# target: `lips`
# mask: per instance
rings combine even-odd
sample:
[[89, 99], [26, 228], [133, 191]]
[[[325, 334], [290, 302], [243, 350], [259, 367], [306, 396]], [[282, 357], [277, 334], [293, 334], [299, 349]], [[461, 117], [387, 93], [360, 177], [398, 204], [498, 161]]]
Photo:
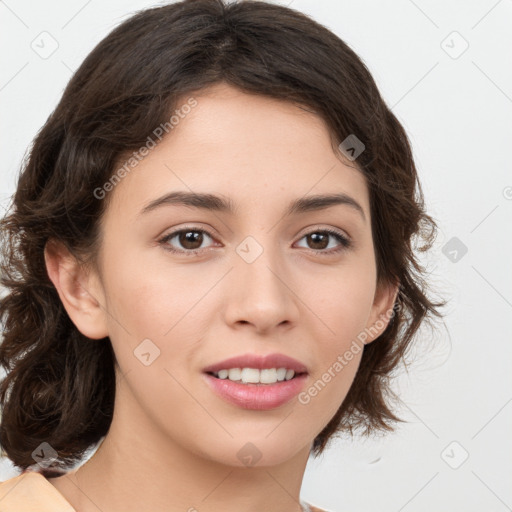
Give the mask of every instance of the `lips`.
[[[308, 370], [306, 365], [297, 360], [283, 354], [275, 353], [267, 355], [247, 354], [223, 360], [203, 368], [203, 377], [205, 382], [214, 393], [228, 403], [242, 409], [263, 410], [275, 409], [293, 400], [304, 387], [308, 377]], [[251, 368], [261, 370], [275, 368], [284, 368], [295, 371], [295, 375], [289, 380], [281, 381], [270, 384], [259, 384], [235, 382], [228, 379], [217, 378], [214, 374], [221, 370]]]
[[295, 374], [308, 373], [306, 365], [297, 360], [283, 354], [276, 353], [265, 355], [247, 354], [230, 358], [216, 363], [203, 368], [203, 373], [209, 373], [218, 372], [219, 370], [235, 368], [253, 368], [257, 369], [276, 368], [285, 368], [294, 370]]
[[232, 406], [242, 409], [263, 411], [270, 410], [283, 406], [293, 400], [304, 389], [308, 377], [305, 373], [295, 377], [288, 381], [284, 381], [273, 384], [243, 384], [225, 379], [224, 380], [214, 377], [206, 372], [203, 376], [204, 381], [213, 393]]

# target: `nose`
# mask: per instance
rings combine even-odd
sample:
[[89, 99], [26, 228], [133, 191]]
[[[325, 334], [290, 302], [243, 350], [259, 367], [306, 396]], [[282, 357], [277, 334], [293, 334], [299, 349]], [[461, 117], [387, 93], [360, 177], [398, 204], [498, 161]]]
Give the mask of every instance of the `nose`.
[[291, 273], [282, 260], [276, 253], [269, 250], [264, 250], [255, 261], [249, 262], [234, 253], [234, 269], [230, 272], [225, 313], [225, 319], [228, 325], [236, 328], [248, 324], [256, 333], [266, 333], [276, 328], [290, 328], [296, 325], [300, 314], [298, 305], [297, 284], [292, 277]]

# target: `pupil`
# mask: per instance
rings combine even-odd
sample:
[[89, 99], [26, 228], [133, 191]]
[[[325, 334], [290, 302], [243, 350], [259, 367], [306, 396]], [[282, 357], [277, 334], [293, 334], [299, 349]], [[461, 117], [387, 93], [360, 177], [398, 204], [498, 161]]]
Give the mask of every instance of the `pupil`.
[[[313, 233], [313, 234], [308, 235], [312, 240], [313, 238], [313, 244], [317, 243], [317, 246], [316, 246], [312, 248], [320, 249], [324, 249], [327, 247], [328, 243], [328, 235], [324, 234]], [[318, 238], [319, 239], [324, 239], [320, 242], [320, 246], [318, 246]]]
[[[200, 247], [202, 242], [202, 234], [198, 232], [191, 231], [185, 232], [181, 234], [180, 238], [180, 242], [184, 248], [191, 249], [196, 249]], [[194, 245], [195, 242], [196, 244], [199, 239], [199, 243], [196, 248]], [[192, 246], [189, 245], [192, 244]]]

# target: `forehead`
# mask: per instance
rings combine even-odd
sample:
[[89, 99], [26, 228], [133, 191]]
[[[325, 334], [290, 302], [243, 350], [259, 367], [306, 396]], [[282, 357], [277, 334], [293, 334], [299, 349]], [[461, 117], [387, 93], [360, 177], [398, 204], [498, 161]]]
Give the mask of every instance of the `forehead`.
[[[238, 211], [240, 204], [264, 204], [273, 200], [284, 205], [296, 198], [315, 193], [345, 193], [355, 196], [369, 216], [368, 193], [364, 177], [352, 163], [347, 164], [333, 151], [330, 134], [324, 121], [314, 113], [291, 103], [264, 96], [246, 93], [225, 84], [217, 84], [208, 89], [181, 99], [175, 106], [179, 113], [171, 130], [111, 191], [112, 210], [134, 213], [141, 210], [148, 201], [173, 190], [216, 193], [231, 197]], [[194, 106], [180, 111], [180, 106], [189, 104]]]

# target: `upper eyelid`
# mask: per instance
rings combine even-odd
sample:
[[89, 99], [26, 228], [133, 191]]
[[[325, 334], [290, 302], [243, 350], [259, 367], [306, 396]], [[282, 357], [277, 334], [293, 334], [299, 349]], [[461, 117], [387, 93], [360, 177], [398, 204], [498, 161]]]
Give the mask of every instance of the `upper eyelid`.
[[[196, 226], [185, 226], [171, 231], [161, 237], [166, 237], [170, 235], [175, 235], [184, 231], [203, 231], [207, 234], [212, 237], [212, 238], [216, 236], [210, 231], [215, 231], [204, 227]], [[333, 227], [323, 227], [318, 224], [308, 228], [304, 228], [307, 230], [301, 235], [304, 236], [312, 232], [317, 231], [332, 230], [347, 238], [352, 238], [344, 229]]]

